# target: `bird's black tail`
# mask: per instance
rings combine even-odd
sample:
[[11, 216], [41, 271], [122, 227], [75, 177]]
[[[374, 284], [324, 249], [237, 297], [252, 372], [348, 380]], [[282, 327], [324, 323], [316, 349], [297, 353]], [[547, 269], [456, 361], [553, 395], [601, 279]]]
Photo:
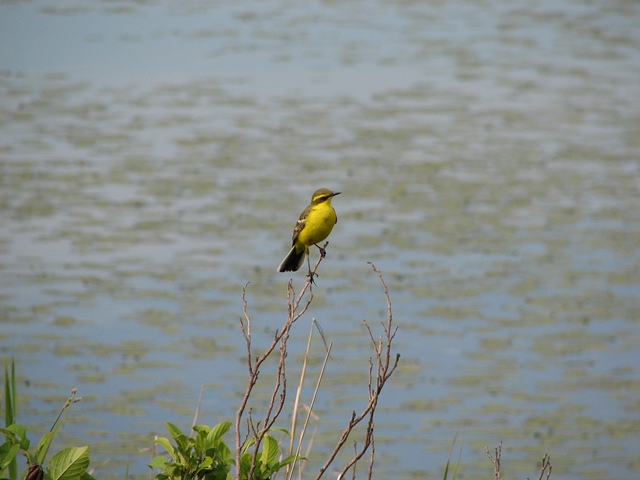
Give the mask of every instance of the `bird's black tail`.
[[278, 272], [284, 272], [295, 271], [299, 270], [304, 262], [305, 254], [306, 253], [305, 249], [299, 252], [296, 251], [296, 247], [294, 244], [288, 254], [278, 267]]

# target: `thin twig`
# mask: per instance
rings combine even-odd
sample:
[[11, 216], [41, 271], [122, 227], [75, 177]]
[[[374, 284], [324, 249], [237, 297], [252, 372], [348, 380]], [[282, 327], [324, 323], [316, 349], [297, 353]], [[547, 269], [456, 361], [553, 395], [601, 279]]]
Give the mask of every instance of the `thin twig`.
[[487, 446], [485, 444], [485, 451], [487, 455], [492, 462], [494, 467], [494, 472], [495, 480], [500, 480], [500, 472], [501, 474], [500, 468], [502, 440], [495, 449], [495, 456], [492, 456]]
[[[200, 410], [203, 396], [204, 389], [204, 385], [205, 384], [201, 385], [201, 388], [197, 405], [193, 420], [192, 427], [196, 425], [198, 420]], [[195, 432], [192, 428], [192, 433]]]
[[[246, 358], [249, 375], [246, 389], [237, 411], [235, 421], [236, 451], [236, 479], [243, 477], [252, 478], [257, 464], [260, 448], [265, 436], [275, 423], [282, 412], [286, 397], [286, 370], [287, 344], [293, 324], [307, 312], [314, 297], [313, 293], [314, 277], [323, 258], [321, 254], [298, 295], [294, 290], [292, 279], [287, 283], [287, 300], [288, 314], [280, 330], [276, 330], [270, 343], [260, 356], [252, 356], [251, 319], [248, 313], [246, 297], [247, 284], [242, 292], [243, 315], [240, 319], [240, 326], [246, 345]], [[370, 448], [370, 457], [368, 475], [371, 480], [375, 454], [374, 431], [374, 417], [380, 395], [387, 381], [395, 371], [399, 362], [400, 354], [392, 355], [391, 345], [399, 328], [393, 324], [392, 310], [387, 286], [379, 270], [371, 263], [373, 269], [379, 276], [387, 303], [387, 321], [382, 323], [383, 335], [376, 341], [368, 324], [363, 321], [372, 343], [374, 354], [369, 360], [368, 402], [358, 415], [354, 410], [336, 445], [316, 478], [320, 478], [332, 463], [355, 427], [366, 419], [366, 429], [362, 445], [354, 444], [354, 456], [342, 469], [339, 478], [352, 468], [355, 476], [355, 466]], [[280, 346], [279, 359], [273, 388], [264, 415], [260, 421], [254, 422], [252, 407], [247, 409], [249, 399], [258, 380], [262, 366], [278, 345]], [[326, 347], [327, 351], [309, 409], [300, 436], [295, 456], [299, 458], [305, 434], [330, 353], [332, 344], [327, 347], [324, 336], [318, 327]], [[296, 397], [294, 417], [292, 425], [292, 441], [289, 449], [291, 453], [296, 427], [297, 410], [306, 370], [306, 365], [311, 339], [310, 335], [301, 380]], [[242, 473], [240, 468], [243, 451], [243, 445], [248, 446], [248, 442], [252, 442], [252, 459], [249, 471]], [[244, 419], [246, 423], [246, 437], [241, 441], [241, 426]], [[294, 471], [295, 461], [285, 474], [285, 478], [290, 479]]]
[[371, 449], [369, 466], [368, 475], [368, 480], [372, 480], [374, 462], [375, 454], [375, 440], [373, 435], [372, 433], [371, 440]]
[[[301, 374], [293, 406], [292, 424], [291, 425], [290, 434], [289, 455], [293, 454], [293, 445], [295, 440], [297, 423], [297, 415], [299, 407], [300, 398], [302, 391], [306, 374], [307, 360], [308, 360], [314, 328], [315, 319], [312, 319], [312, 322], [302, 366]], [[292, 467], [288, 464], [287, 471]]]
[[[551, 474], [552, 468], [550, 460], [550, 456], [547, 454], [545, 454], [542, 459], [541, 466], [541, 471], [538, 480], [543, 480], [543, 478], [547, 480], [549, 480]], [[529, 480], [528, 476], [526, 480]], [[546, 472], [546, 476], [545, 478], [545, 474]]]
[[61, 417], [63, 413], [71, 404], [76, 403], [82, 400], [82, 397], [77, 397], [75, 396], [77, 392], [77, 388], [72, 388], [70, 395], [66, 401], [52, 425], [49, 432], [53, 432], [53, 431]]
[[[287, 343], [292, 325], [307, 312], [313, 298], [312, 283], [314, 274], [324, 257], [320, 256], [299, 295], [296, 298], [291, 279], [287, 286], [287, 295], [288, 315], [281, 329], [276, 331], [272, 341], [259, 357], [253, 358], [251, 350], [251, 319], [248, 314], [246, 296], [247, 283], [242, 291], [243, 315], [240, 319], [240, 327], [246, 343], [246, 355], [249, 377], [246, 389], [237, 411], [235, 420], [236, 460], [236, 479], [240, 480], [241, 476], [240, 462], [242, 455], [242, 445], [247, 442], [248, 436], [243, 443], [240, 437], [240, 428], [247, 404], [260, 375], [260, 368], [276, 347], [280, 344], [280, 356], [276, 374], [276, 379], [263, 420], [257, 424], [254, 423], [250, 408], [247, 420], [247, 431], [253, 434], [254, 447], [251, 466], [247, 476], [251, 479], [255, 468], [259, 451], [262, 441], [281, 413], [286, 399], [286, 386], [285, 361], [287, 354]], [[305, 297], [308, 290], [309, 295]]]
[[[308, 408], [308, 412], [303, 425], [295, 455], [297, 459], [300, 454], [301, 449], [304, 438], [315, 403], [320, 386], [326, 367], [331, 352], [332, 344], [330, 343], [327, 350], [318, 378], [313, 394], [311, 402]], [[284, 478], [292, 478], [295, 465], [295, 460], [291, 470], [289, 477]]]
[[316, 479], [320, 479], [335, 459], [338, 453], [342, 448], [356, 425], [368, 418], [363, 446], [355, 453], [353, 458], [345, 465], [339, 474], [338, 478], [343, 478], [345, 473], [365, 454], [373, 442], [374, 418], [379, 397], [387, 381], [395, 371], [401, 357], [398, 353], [392, 362], [391, 345], [398, 329], [393, 327], [393, 319], [390, 299], [388, 294], [388, 290], [381, 273], [371, 262], [370, 264], [378, 275], [383, 287], [388, 309], [387, 320], [382, 326], [385, 335], [386, 349], [383, 356], [383, 340], [375, 341], [371, 330], [367, 322], [363, 321], [371, 339], [377, 365], [375, 383], [373, 376], [373, 360], [370, 358], [369, 379], [369, 402], [358, 415], [354, 410], [351, 417], [336, 444], [325, 463], [320, 469]]
[[[355, 464], [354, 463], [352, 474], [352, 480], [355, 480], [356, 478], [356, 471], [357, 469]], [[354, 442], [353, 449], [354, 447], [354, 456], [357, 456], [358, 454], [357, 446], [357, 442]]]
[[320, 423], [320, 417], [319, 417], [307, 407], [307, 409], [310, 413], [315, 422], [315, 425], [304, 454], [305, 459], [299, 463], [298, 472], [298, 476], [299, 480], [302, 480], [302, 476], [304, 469], [306, 465], [306, 458], [309, 458]]

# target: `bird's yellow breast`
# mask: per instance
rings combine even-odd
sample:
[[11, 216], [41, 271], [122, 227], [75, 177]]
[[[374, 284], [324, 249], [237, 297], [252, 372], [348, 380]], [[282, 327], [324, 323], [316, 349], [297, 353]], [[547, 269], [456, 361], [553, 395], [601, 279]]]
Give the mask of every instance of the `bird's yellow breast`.
[[320, 204], [313, 206], [306, 219], [304, 227], [299, 234], [298, 238], [298, 242], [302, 243], [305, 247], [320, 243], [328, 237], [337, 221], [337, 216], [334, 209], [331, 205], [330, 199]]

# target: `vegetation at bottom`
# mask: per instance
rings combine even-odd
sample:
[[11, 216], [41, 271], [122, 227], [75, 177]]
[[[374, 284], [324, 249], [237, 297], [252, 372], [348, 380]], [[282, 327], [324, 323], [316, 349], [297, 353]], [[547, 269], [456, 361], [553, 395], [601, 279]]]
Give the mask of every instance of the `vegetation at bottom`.
[[31, 443], [27, 436], [27, 428], [16, 422], [17, 402], [15, 363], [12, 358], [10, 370], [5, 364], [3, 393], [5, 416], [5, 428], [0, 428], [0, 433], [5, 434], [6, 440], [0, 447], [0, 474], [4, 475], [8, 469], [9, 480], [18, 480], [17, 456], [21, 452], [26, 458], [28, 467], [26, 473], [20, 477], [28, 480], [57, 479], [72, 480], [92, 480], [93, 478], [88, 472], [90, 461], [90, 451], [88, 446], [66, 448], [53, 455], [45, 466], [45, 461], [50, 447], [59, 429], [59, 421], [66, 408], [82, 399], [76, 396], [75, 388], [71, 393], [49, 431], [42, 438], [35, 449], [31, 449]]
[[[313, 320], [291, 413], [292, 422], [288, 430], [277, 425], [284, 410], [288, 383], [286, 375], [287, 347], [291, 329], [308, 310], [313, 300], [313, 276], [324, 257], [320, 257], [300, 292], [296, 293], [290, 280], [287, 291], [288, 311], [286, 322], [274, 333], [272, 342], [263, 351], [256, 353], [252, 345], [251, 323], [246, 296], [246, 285], [242, 292], [243, 312], [239, 325], [246, 344], [247, 386], [233, 421], [224, 421], [212, 427], [197, 423], [197, 414], [190, 432], [184, 432], [172, 423], [165, 423], [170, 436], [154, 438], [154, 449], [161, 448], [164, 452], [153, 457], [149, 465], [151, 476], [158, 480], [267, 480], [300, 478], [322, 478], [331, 466], [331, 476], [356, 478], [355, 466], [361, 462], [366, 463], [365, 476], [372, 479], [375, 456], [375, 431], [374, 418], [382, 391], [398, 365], [401, 356], [392, 352], [392, 345], [398, 327], [394, 325], [390, 297], [381, 272], [371, 264], [382, 285], [387, 304], [387, 319], [382, 324], [382, 334], [376, 338], [367, 322], [363, 322], [373, 348], [368, 367], [368, 399], [359, 411], [354, 411], [337, 437], [333, 448], [318, 471], [306, 472], [306, 456], [313, 447], [313, 438], [307, 439], [306, 434], [313, 412], [314, 405], [332, 348], [326, 341], [319, 326]], [[60, 427], [60, 419], [67, 408], [81, 400], [73, 389], [49, 430], [34, 449], [27, 437], [27, 427], [17, 422], [18, 397], [16, 390], [15, 362], [12, 358], [10, 365], [5, 365], [2, 399], [5, 416], [5, 427], [0, 429], [6, 441], [0, 445], [0, 480], [92, 480], [94, 472], [90, 470], [90, 451], [88, 446], [64, 448], [47, 459], [49, 449]], [[311, 399], [303, 414], [300, 404], [300, 396], [306, 377], [306, 369], [314, 331], [318, 331], [327, 350]], [[274, 359], [277, 366], [264, 411], [260, 412], [248, 405], [266, 359]], [[443, 476], [444, 480], [456, 479], [459, 472], [462, 446], [456, 463], [451, 465], [451, 455], [456, 441], [454, 437]], [[501, 443], [492, 453], [485, 446], [486, 452], [494, 467], [494, 479], [500, 480]], [[338, 455], [351, 437], [354, 453], [343, 465], [335, 465]], [[551, 472], [550, 458], [545, 454], [538, 480], [549, 480]], [[18, 474], [18, 458], [24, 456], [28, 467], [22, 474]], [[357, 425], [362, 425], [359, 441], [353, 439]], [[232, 441], [224, 439], [232, 430]], [[275, 439], [284, 435], [288, 442]], [[305, 420], [298, 425], [298, 417]]]

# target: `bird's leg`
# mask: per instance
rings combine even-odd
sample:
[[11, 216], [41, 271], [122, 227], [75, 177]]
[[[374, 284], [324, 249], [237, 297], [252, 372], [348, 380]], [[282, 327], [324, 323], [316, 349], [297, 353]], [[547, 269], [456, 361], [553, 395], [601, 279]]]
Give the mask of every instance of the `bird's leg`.
[[314, 274], [316, 276], [319, 274], [312, 272], [310, 264], [310, 258], [308, 254], [307, 256], [308, 270], [308, 274], [307, 276], [310, 280], [311, 285], [315, 284], [314, 278]]
[[315, 244], [315, 245], [319, 250], [319, 252], [322, 258], [324, 258], [326, 255], [326, 250], [322, 247], [318, 246], [320, 245]]

